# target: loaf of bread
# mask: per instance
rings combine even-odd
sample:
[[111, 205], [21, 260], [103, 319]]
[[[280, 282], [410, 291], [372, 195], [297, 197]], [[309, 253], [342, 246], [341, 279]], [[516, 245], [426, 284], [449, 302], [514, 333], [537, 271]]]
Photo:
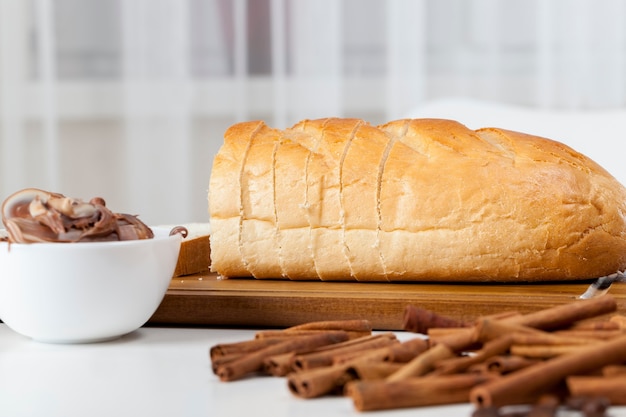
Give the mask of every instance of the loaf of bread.
[[209, 208], [211, 228], [211, 269], [224, 277], [282, 278], [300, 280], [519, 282], [592, 279], [626, 269], [626, 189], [598, 164], [567, 146], [551, 140], [497, 128], [469, 129], [456, 121], [436, 119], [405, 119], [375, 127], [359, 119], [330, 118], [302, 121], [285, 130], [273, 129], [260, 120], [236, 124], [226, 131], [222, 147], [214, 159], [209, 188]]

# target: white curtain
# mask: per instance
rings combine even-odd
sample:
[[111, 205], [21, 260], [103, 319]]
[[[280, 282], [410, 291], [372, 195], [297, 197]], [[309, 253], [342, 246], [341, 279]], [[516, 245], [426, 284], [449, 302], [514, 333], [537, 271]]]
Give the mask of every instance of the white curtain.
[[212, 159], [220, 146], [224, 129], [238, 121], [260, 118], [277, 127], [286, 127], [303, 118], [334, 116], [361, 117], [375, 124], [404, 116], [417, 106], [444, 97], [465, 97], [530, 108], [575, 110], [619, 109], [626, 107], [626, 0], [120, 0], [103, 2], [96, 0], [4, 0], [0, 2], [0, 200], [23, 187], [44, 188], [77, 197], [103, 196], [113, 210], [138, 214], [150, 224], [168, 224], [208, 220], [206, 197]]

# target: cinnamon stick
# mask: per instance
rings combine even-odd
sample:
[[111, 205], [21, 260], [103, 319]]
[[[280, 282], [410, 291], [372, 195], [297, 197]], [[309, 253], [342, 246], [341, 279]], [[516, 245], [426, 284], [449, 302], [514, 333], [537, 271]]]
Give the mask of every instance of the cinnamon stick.
[[315, 368], [300, 372], [293, 372], [287, 375], [287, 384], [290, 391], [295, 395], [302, 398], [315, 398], [335, 392], [340, 393], [343, 389], [344, 385], [355, 378], [354, 374], [347, 371], [349, 367], [346, 363], [339, 365]]
[[562, 337], [581, 338], [601, 340], [606, 340], [614, 338], [626, 334], [623, 330], [606, 330], [608, 329], [590, 330], [565, 329], [567, 330], [560, 330], [552, 332], [553, 335]]
[[332, 365], [342, 364], [351, 362], [355, 360], [370, 361], [370, 362], [377, 361], [388, 361], [390, 353], [389, 348], [400, 343], [395, 343], [390, 346], [386, 345], [380, 347], [369, 349], [361, 349], [357, 350], [353, 349], [349, 349], [345, 352], [341, 352], [331, 355]]
[[339, 343], [348, 339], [347, 333], [341, 331], [333, 331], [320, 334], [289, 338], [279, 343], [268, 346], [245, 355], [240, 358], [217, 367], [216, 373], [222, 381], [231, 381], [242, 377], [253, 372], [257, 372], [262, 370], [265, 358], [275, 355], [290, 352], [308, 352], [316, 348], [321, 346]]
[[231, 343], [223, 343], [212, 346], [209, 350], [209, 357], [212, 359], [218, 357], [234, 354], [242, 354], [252, 352], [283, 341], [283, 338], [268, 338], [261, 340], [249, 340]]
[[356, 358], [363, 360], [406, 363], [413, 359], [417, 355], [429, 349], [428, 341], [420, 338], [415, 338], [400, 343], [396, 343], [366, 352], [358, 351], [335, 355], [332, 362], [336, 364], [349, 362]]
[[396, 371], [402, 366], [402, 364], [383, 362], [375, 362], [365, 359], [361, 359], [345, 363], [336, 364], [329, 366], [314, 368], [298, 372], [293, 372], [287, 375], [288, 387], [291, 392], [295, 395], [304, 398], [312, 398], [337, 392], [341, 392], [346, 383], [353, 380], [374, 380], [384, 378]]
[[387, 377], [387, 381], [397, 381], [412, 377], [422, 376], [434, 369], [438, 361], [455, 356], [455, 354], [446, 344], [439, 344], [417, 356], [397, 371]]
[[224, 364], [232, 362], [244, 356], [246, 354], [229, 354], [231, 355], [218, 356], [211, 360], [211, 366], [214, 374], [217, 374], [217, 371], [218, 367], [225, 365]]
[[577, 321], [588, 319], [616, 311], [617, 309], [617, 302], [609, 293], [600, 297], [586, 299], [564, 304], [530, 313], [520, 316], [502, 319], [508, 323], [519, 324], [530, 327], [545, 330], [552, 330], [566, 327]]
[[474, 328], [463, 328], [455, 331], [447, 333], [438, 337], [429, 335], [430, 346], [432, 347], [441, 344], [446, 346], [451, 350], [455, 352], [459, 352], [475, 346], [477, 341]]
[[[478, 407], [475, 415], [494, 410], [498, 416], [497, 406], [536, 402], [525, 415], [539, 417], [555, 415], [554, 402], [536, 401], [548, 392], [563, 396], [566, 383], [596, 389], [600, 385], [606, 395], [612, 395], [610, 382], [599, 382], [611, 378], [625, 380], [626, 354], [626, 315], [614, 315], [609, 319], [599, 317], [616, 310], [616, 300], [608, 294], [594, 299], [581, 300], [523, 315], [516, 312], [507, 312], [480, 317], [471, 324], [447, 318], [413, 306], [407, 307], [405, 314], [419, 317], [418, 324], [406, 324], [413, 331], [427, 334], [428, 338], [420, 337], [400, 343], [393, 333], [372, 335], [368, 320], [343, 320], [306, 323], [281, 330], [258, 331], [255, 340], [214, 346], [209, 351], [214, 371], [222, 381], [230, 381], [252, 373], [262, 372], [286, 377], [290, 391], [299, 397], [308, 398], [343, 392], [352, 397], [356, 408], [362, 411], [471, 401]], [[583, 407], [601, 409], [602, 404], [588, 401]], [[317, 340], [338, 334], [342, 340]], [[571, 395], [580, 395], [580, 388], [570, 388]], [[624, 393], [626, 388], [617, 384], [617, 391]], [[604, 378], [596, 377], [601, 371]]]
[[[294, 337], [312, 335], [324, 333], [332, 330], [312, 329], [296, 329], [292, 330], [286, 329], [281, 330], [264, 330], [256, 332], [255, 337], [257, 339], [282, 339]], [[348, 335], [349, 339], [357, 339], [371, 335], [371, 331], [358, 331], [337, 329], [334, 331], [344, 331]]]
[[566, 379], [566, 383], [569, 390], [573, 396], [588, 397], [602, 397], [608, 399], [612, 405], [626, 405], [626, 375], [619, 375], [608, 377], [604, 376], [600, 377], [592, 376], [571, 376]]
[[372, 326], [369, 320], [354, 319], [356, 320], [337, 320], [323, 321], [309, 322], [293, 326], [285, 329], [284, 331], [313, 330], [322, 330], [326, 331], [331, 330], [343, 330], [349, 332], [351, 331], [356, 332], [372, 332]]
[[508, 354], [510, 355], [501, 355], [495, 356], [486, 360], [485, 365], [490, 372], [497, 372], [501, 374], [505, 374], [516, 371], [537, 363], [540, 359], [532, 359], [521, 356]]
[[301, 398], [315, 398], [330, 394], [342, 394], [345, 385], [351, 381], [361, 380], [366, 381], [381, 380], [396, 371], [402, 366], [401, 364], [382, 362], [374, 362], [363, 360], [357, 360], [352, 362], [312, 369], [300, 372], [293, 372], [287, 375], [287, 385], [291, 393]]
[[469, 393], [472, 388], [493, 379], [493, 376], [474, 374], [451, 375], [416, 378], [409, 378], [397, 381], [382, 380], [378, 381], [352, 381], [347, 384], [344, 391], [353, 401], [355, 408], [360, 411], [386, 410], [386, 409], [427, 406], [459, 403], [468, 401]]
[[268, 374], [274, 376], [284, 376], [293, 370], [292, 366], [293, 360], [296, 354], [295, 352], [288, 352], [284, 353], [267, 357], [263, 361], [263, 370]]
[[362, 381], [379, 380], [384, 379], [395, 372], [403, 366], [401, 363], [385, 362], [377, 362], [355, 361], [349, 365], [346, 371], [354, 375], [354, 380], [364, 380]]
[[548, 391], [564, 380], [566, 376], [574, 374], [583, 374], [610, 364], [621, 363], [626, 360], [626, 335], [618, 338], [601, 343], [582, 347], [575, 352], [544, 361], [504, 376], [498, 380], [486, 383], [473, 389], [470, 395], [471, 401], [477, 406], [484, 406], [509, 404], [513, 402], [528, 401], [542, 393]]
[[[506, 324], [526, 326], [526, 327], [544, 330], [551, 330], [566, 327], [577, 321], [595, 317], [615, 311], [617, 308], [616, 300], [608, 294], [601, 297], [583, 300], [557, 306], [522, 315], [518, 315], [506, 316], [498, 320], [492, 320], [491, 323], [500, 322]], [[476, 336], [472, 328], [460, 329], [451, 334], [445, 335], [432, 340], [432, 344], [444, 343], [448, 345], [452, 350], [459, 351], [467, 348], [476, 342]]]
[[[510, 335], [513, 345], [557, 345], [561, 346], [570, 345], [580, 345], [593, 343], [597, 343], [598, 339], [590, 337], [579, 337], [564, 335], [560, 335], [517, 324], [508, 323], [504, 321], [482, 320], [477, 323], [476, 330], [476, 338], [481, 341], [492, 340], [496, 340], [504, 335]], [[553, 353], [548, 354], [546, 349], [546, 357], [550, 357], [570, 350], [569, 348], [555, 348]], [[538, 348], [527, 347], [529, 351], [538, 352], [542, 349]], [[533, 357], [541, 357], [534, 354]]]
[[584, 345], [511, 345], [510, 350], [511, 354], [529, 358], [546, 359], [572, 353], [580, 350], [586, 346]]
[[335, 345], [331, 345], [319, 348], [318, 351], [333, 350], [342, 349], [349, 346], [362, 344], [372, 340], [381, 339], [385, 339], [393, 341], [398, 342], [396, 336], [391, 332], [382, 333], [374, 334], [364, 337], [355, 339], [350, 339]]
[[388, 362], [405, 363], [410, 361], [420, 354], [428, 350], [429, 346], [428, 341], [420, 338], [415, 338], [388, 347], [389, 354], [387, 358]]
[[266, 330], [260, 331], [255, 334], [255, 338], [259, 339], [270, 338], [280, 338], [316, 334], [320, 332], [335, 331], [345, 331], [351, 339], [367, 336], [371, 335], [372, 327], [370, 321], [366, 320], [330, 320], [328, 321], [318, 321], [305, 323], [278, 330]]
[[505, 320], [482, 319], [478, 321], [475, 327], [475, 339], [483, 343], [508, 335], [515, 333], [525, 334], [528, 333], [536, 333], [540, 332], [539, 330], [519, 324], [514, 323], [510, 323]]
[[292, 367], [295, 371], [300, 371], [320, 367], [332, 365], [335, 356], [348, 353], [359, 352], [390, 345], [399, 342], [392, 333], [384, 333], [347, 341], [343, 343], [336, 344], [326, 349], [322, 349], [312, 352], [297, 355], [293, 358]]
[[469, 329], [466, 327], [459, 328], [455, 327], [453, 328], [429, 328], [426, 334], [429, 340], [432, 339], [437, 339], [442, 337], [446, 337], [461, 332], [467, 332]]
[[612, 376], [621, 375], [626, 377], [626, 365], [620, 364], [618, 365], [608, 365], [602, 368], [602, 374], [605, 376]]
[[619, 330], [619, 324], [613, 321], [609, 320], [593, 320], [591, 321], [585, 321], [577, 322], [571, 325], [568, 329], [571, 330]]
[[584, 337], [576, 337], [559, 335], [541, 331], [531, 333], [513, 333], [512, 335], [513, 343], [517, 345], [584, 345], [602, 342], [598, 338]]
[[448, 328], [469, 327], [470, 323], [448, 317], [423, 308], [412, 305], [408, 305], [405, 309], [403, 317], [403, 329], [410, 332], [427, 334], [429, 328]]
[[512, 338], [508, 336], [504, 336], [490, 341], [484, 344], [482, 349], [475, 352], [475, 354], [470, 356], [456, 357], [449, 359], [440, 361], [436, 363], [434, 372], [438, 375], [448, 375], [463, 372], [473, 365], [483, 362], [489, 358], [508, 352], [512, 342]]

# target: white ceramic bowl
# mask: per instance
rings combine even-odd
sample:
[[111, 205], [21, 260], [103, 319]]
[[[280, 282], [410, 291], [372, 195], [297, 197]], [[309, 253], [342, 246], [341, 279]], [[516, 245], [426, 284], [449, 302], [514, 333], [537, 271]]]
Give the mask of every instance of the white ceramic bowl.
[[85, 343], [109, 340], [131, 332], [145, 324], [156, 310], [164, 297], [175, 269], [182, 238], [180, 234], [169, 236], [169, 229], [153, 227], [154, 239], [114, 242], [56, 243], [10, 244], [0, 241], [0, 319], [16, 332], [38, 341], [56, 343]]

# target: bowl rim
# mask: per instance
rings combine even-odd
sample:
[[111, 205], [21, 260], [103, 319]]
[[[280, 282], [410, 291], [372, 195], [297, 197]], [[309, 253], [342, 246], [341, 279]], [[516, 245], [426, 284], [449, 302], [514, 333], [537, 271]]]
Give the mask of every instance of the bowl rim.
[[[28, 247], [32, 246], [43, 247], [65, 245], [70, 245], [73, 247], [82, 247], [87, 246], [91, 247], [96, 246], [124, 246], [142, 244], [147, 244], [156, 240], [166, 240], [170, 238], [174, 239], [179, 238], [182, 240], [182, 235], [178, 233], [169, 235], [172, 229], [167, 227], [154, 226], [149, 228], [154, 232], [154, 238], [144, 239], [139, 239], [119, 241], [118, 240], [110, 241], [96, 241], [74, 242], [43, 242], [19, 243], [4, 241], [0, 241], [0, 245], [8, 245], [11, 247]], [[0, 236], [6, 229], [0, 227]]]

